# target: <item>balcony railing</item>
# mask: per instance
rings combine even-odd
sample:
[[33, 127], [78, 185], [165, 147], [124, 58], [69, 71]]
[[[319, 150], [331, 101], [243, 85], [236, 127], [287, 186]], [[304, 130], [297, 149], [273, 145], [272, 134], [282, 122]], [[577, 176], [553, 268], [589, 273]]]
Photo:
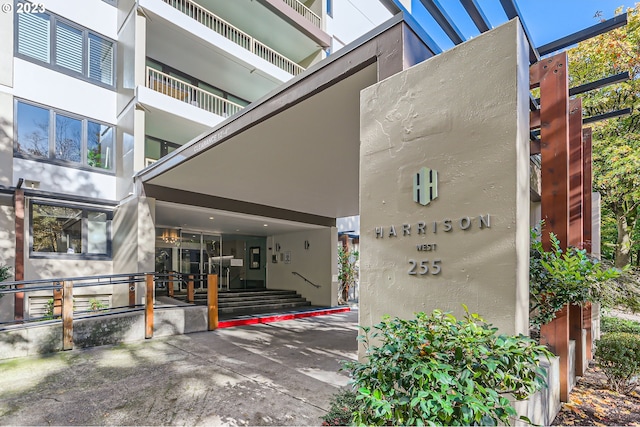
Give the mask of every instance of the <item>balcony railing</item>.
[[319, 28], [321, 28], [321, 18], [315, 13], [298, 0], [282, 0], [292, 8], [298, 13], [308, 20], [314, 25]]
[[304, 68], [272, 49], [258, 41], [246, 33], [230, 24], [196, 3], [190, 0], [162, 0], [166, 3], [226, 38], [263, 59], [295, 76], [305, 70]]
[[149, 67], [147, 67], [147, 87], [151, 89], [200, 108], [223, 117], [228, 117], [243, 109], [245, 107], [208, 92], [190, 84], [186, 83], [167, 74]]

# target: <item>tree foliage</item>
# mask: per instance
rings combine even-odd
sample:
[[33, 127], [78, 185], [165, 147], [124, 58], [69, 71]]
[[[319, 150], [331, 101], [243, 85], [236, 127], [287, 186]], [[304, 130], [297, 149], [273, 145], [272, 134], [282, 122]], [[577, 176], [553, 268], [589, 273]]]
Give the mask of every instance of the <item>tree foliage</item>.
[[338, 297], [339, 303], [346, 303], [346, 297], [351, 286], [354, 286], [358, 278], [359, 272], [358, 266], [359, 252], [357, 251], [350, 251], [341, 245], [338, 249], [338, 278], [339, 284]]
[[[632, 251], [638, 251], [637, 229], [638, 207], [640, 203], [640, 123], [639, 101], [638, 96], [640, 87], [640, 3], [634, 8], [628, 9], [628, 25], [580, 43], [578, 47], [569, 51], [569, 64], [570, 86], [573, 87], [627, 71], [632, 76], [630, 80], [586, 93], [582, 95], [584, 114], [589, 117], [626, 108], [632, 108], [632, 114], [625, 116], [593, 123], [593, 165], [594, 191], [600, 192], [605, 210], [602, 212], [616, 222], [616, 242], [603, 242], [603, 244], [615, 243], [615, 254], [616, 266], [621, 267], [629, 263]], [[617, 9], [616, 14], [624, 13], [622, 9]], [[603, 235], [609, 237], [612, 233]]]

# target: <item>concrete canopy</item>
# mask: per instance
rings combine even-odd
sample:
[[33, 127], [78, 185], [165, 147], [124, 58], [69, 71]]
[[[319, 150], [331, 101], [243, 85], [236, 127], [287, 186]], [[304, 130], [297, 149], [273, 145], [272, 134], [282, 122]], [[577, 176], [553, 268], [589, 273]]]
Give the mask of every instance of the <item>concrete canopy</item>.
[[399, 14], [353, 43], [290, 81], [207, 133], [186, 144], [180, 149], [138, 173], [136, 178], [143, 184], [145, 194], [158, 200], [188, 205], [326, 226], [335, 225], [335, 218], [358, 214], [359, 178], [359, 132], [360, 90], [434, 55], [421, 40], [419, 27], [405, 15]]

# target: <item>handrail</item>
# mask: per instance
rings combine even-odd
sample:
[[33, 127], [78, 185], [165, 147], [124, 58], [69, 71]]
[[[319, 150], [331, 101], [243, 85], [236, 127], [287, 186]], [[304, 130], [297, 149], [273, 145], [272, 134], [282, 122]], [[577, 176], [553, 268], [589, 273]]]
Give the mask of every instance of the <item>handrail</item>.
[[166, 3], [212, 30], [247, 50], [257, 55], [263, 59], [295, 76], [303, 71], [304, 68], [271, 48], [258, 41], [253, 37], [212, 13], [207, 9], [190, 0], [162, 0]]
[[300, 277], [306, 282], [317, 288], [320, 288], [321, 286], [322, 285], [318, 285], [312, 282], [308, 279], [299, 273], [294, 271], [294, 272], [291, 273], [294, 275], [296, 275]]
[[170, 75], [147, 66], [147, 87], [151, 89], [200, 108], [223, 117], [228, 117], [236, 113], [244, 108], [243, 106], [235, 103], [190, 84], [182, 81]]
[[310, 9], [298, 0], [282, 0], [292, 8], [298, 13], [308, 20], [317, 27], [321, 29], [321, 18], [315, 13]]

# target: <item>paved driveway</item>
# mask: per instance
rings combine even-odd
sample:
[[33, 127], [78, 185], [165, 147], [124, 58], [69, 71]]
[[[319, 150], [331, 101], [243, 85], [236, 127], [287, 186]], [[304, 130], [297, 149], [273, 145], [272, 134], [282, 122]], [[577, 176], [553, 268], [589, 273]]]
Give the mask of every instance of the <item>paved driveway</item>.
[[247, 326], [150, 340], [133, 344], [93, 348], [0, 362], [0, 425], [314, 425], [321, 425], [320, 417], [328, 407], [330, 396], [349, 380], [344, 372], [338, 372], [341, 360], [357, 358], [357, 311], [268, 324]]

